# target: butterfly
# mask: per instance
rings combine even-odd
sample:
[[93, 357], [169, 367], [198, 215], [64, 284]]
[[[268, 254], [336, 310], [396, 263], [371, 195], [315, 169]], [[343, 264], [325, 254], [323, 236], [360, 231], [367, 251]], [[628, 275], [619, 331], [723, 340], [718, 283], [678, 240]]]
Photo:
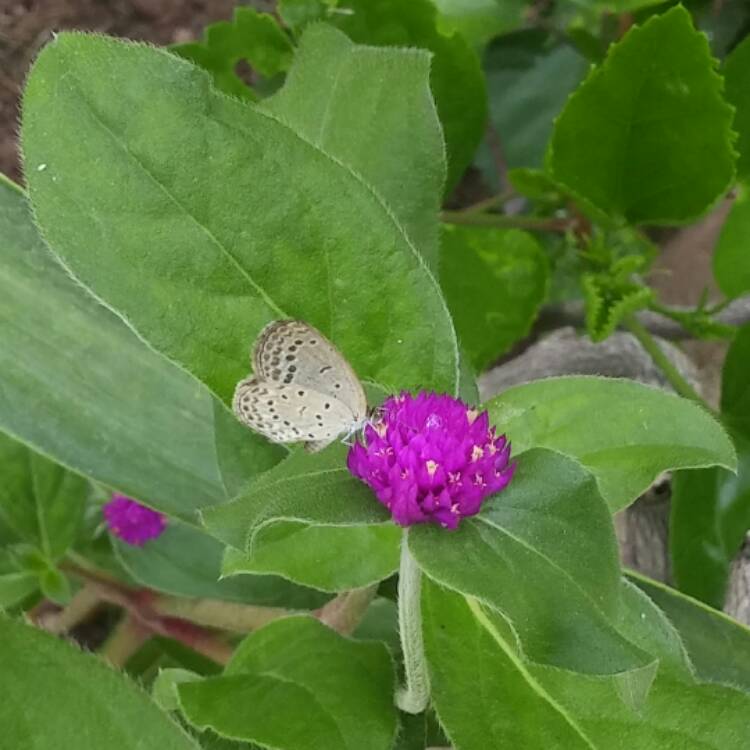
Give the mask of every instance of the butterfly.
[[367, 422], [367, 404], [365, 392], [355, 372], [343, 356], [321, 332], [301, 320], [280, 320], [269, 323], [259, 334], [253, 346], [251, 357], [253, 375], [239, 382], [234, 392], [233, 411], [242, 423], [276, 443], [304, 442], [307, 450], [314, 452], [324, 448], [340, 436], [351, 436]]

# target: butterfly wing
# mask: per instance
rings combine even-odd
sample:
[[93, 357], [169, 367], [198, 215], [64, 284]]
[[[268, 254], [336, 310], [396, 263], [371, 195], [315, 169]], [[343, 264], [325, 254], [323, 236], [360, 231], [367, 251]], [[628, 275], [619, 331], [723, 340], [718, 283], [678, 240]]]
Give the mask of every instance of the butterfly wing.
[[256, 376], [261, 380], [281, 386], [299, 386], [318, 392], [344, 404], [352, 414], [352, 424], [365, 418], [367, 408], [366, 397], [358, 377], [344, 357], [322, 333], [303, 321], [282, 320], [272, 322], [261, 331], [253, 348], [252, 365]]
[[242, 423], [276, 443], [290, 443], [303, 441], [314, 443], [313, 450], [318, 450], [331, 442], [340, 434], [349, 429], [353, 419], [352, 413], [344, 403], [327, 395], [301, 385], [277, 384], [251, 377], [242, 381], [237, 385], [233, 400], [233, 411]]

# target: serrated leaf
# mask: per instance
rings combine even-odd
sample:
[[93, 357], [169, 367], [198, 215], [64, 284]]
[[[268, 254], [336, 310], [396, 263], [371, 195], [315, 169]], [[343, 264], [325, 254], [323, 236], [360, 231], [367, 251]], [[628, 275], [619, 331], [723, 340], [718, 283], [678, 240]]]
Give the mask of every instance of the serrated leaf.
[[82, 652], [63, 640], [0, 615], [0, 649], [3, 668], [0, 672], [0, 690], [4, 696], [0, 704], [0, 724], [3, 728], [3, 745], [8, 748], [55, 748], [59, 750], [80, 750], [83, 741], [91, 747], [127, 750], [198, 750], [198, 746], [150, 700], [138, 686], [108, 666], [95, 655]]
[[236, 651], [223, 676], [178, 685], [181, 707], [190, 721], [200, 727], [210, 727], [221, 735], [256, 742], [264, 746], [302, 750], [389, 750], [393, 744], [397, 728], [392, 696], [394, 677], [390, 656], [383, 644], [357, 642], [344, 638], [310, 617], [290, 617], [273, 622], [248, 636]]
[[[408, 531], [409, 548], [425, 574], [442, 585], [478, 599], [500, 612], [517, 634], [520, 648], [529, 659], [592, 674], [613, 674], [645, 666], [653, 660], [622, 636], [615, 625], [620, 612], [619, 573], [615, 541], [610, 516], [591, 476], [572, 461], [549, 451], [537, 450], [519, 457], [514, 481], [499, 495], [486, 503], [479, 517], [464, 520], [458, 530], [449, 534], [437, 527], [415, 526]], [[519, 571], [523, 571], [523, 586], [516, 585]], [[478, 571], [492, 571], [492, 575], [480, 575]]]
[[720, 289], [730, 299], [750, 292], [750, 250], [747, 239], [750, 234], [750, 196], [746, 185], [739, 185], [734, 203], [722, 226], [713, 254], [713, 273]]
[[438, 215], [446, 168], [441, 127], [430, 91], [430, 55], [422, 50], [395, 50], [355, 45], [342, 33], [324, 24], [308, 29], [302, 38], [284, 88], [277, 94], [264, 102], [264, 107], [297, 130], [301, 136], [351, 169], [376, 191], [396, 217], [413, 244], [435, 268], [438, 260]]
[[615, 282], [606, 274], [582, 274], [581, 281], [585, 303], [585, 320], [587, 332], [594, 342], [602, 341], [612, 335], [626, 317], [639, 310], [646, 308], [653, 299], [654, 293], [650, 288], [629, 283]]
[[593, 71], [570, 99], [554, 127], [549, 164], [554, 177], [610, 215], [634, 223], [681, 223], [700, 216], [727, 190], [733, 178], [735, 157], [732, 147], [732, 108], [722, 99], [721, 86], [705, 37], [694, 29], [689, 13], [680, 5], [633, 28], [617, 43], [611, 46], [605, 62]]
[[[331, 336], [361, 377], [390, 386], [424, 386], [453, 392], [457, 378], [457, 350], [450, 320], [437, 285], [397, 219], [372, 188], [335, 159], [268, 112], [227, 97], [209, 87], [206, 73], [164, 51], [105, 38], [63, 33], [41, 53], [29, 78], [24, 105], [24, 147], [31, 194], [38, 220], [54, 248], [80, 279], [121, 313], [153, 347], [186, 367], [226, 401], [248, 369], [247, 353], [260, 328], [271, 319], [293, 317], [305, 319]], [[428, 339], [435, 343], [428, 350], [421, 344]]]
[[546, 295], [549, 271], [546, 254], [531, 234], [515, 229], [506, 230], [465, 226], [443, 226], [440, 271], [440, 282], [453, 317], [457, 334], [474, 367], [481, 370], [509, 349], [511, 345], [527, 334]]
[[447, 194], [454, 187], [471, 161], [483, 135], [487, 113], [486, 90], [478, 58], [464, 37], [456, 33], [448, 35], [438, 31], [436, 9], [431, 0], [378, 0], [347, 0], [344, 7], [351, 12], [333, 15], [330, 20], [358, 43], [380, 46], [415, 47], [426, 49], [433, 53], [430, 80], [432, 92], [443, 129], [448, 159], [448, 176], [445, 188]]
[[661, 390], [623, 379], [576, 376], [545, 379], [511, 388], [486, 404], [492, 423], [511, 438], [516, 454], [534, 447], [544, 447], [572, 457], [595, 475], [600, 491], [613, 512], [626, 506], [638, 497], [659, 474], [670, 469], [708, 467], [716, 464], [734, 471], [737, 461], [733, 445], [720, 424], [706, 411], [694, 403]]
[[174, 45], [170, 47], [172, 52], [202, 67], [211, 74], [214, 84], [219, 90], [232, 95], [254, 99], [256, 94], [236, 72], [237, 63], [242, 60], [246, 61], [260, 74], [269, 78], [288, 70], [294, 54], [292, 42], [271, 14], [258, 12], [251, 8], [242, 6], [235, 8], [233, 21], [219, 21], [208, 26], [201, 41]]
[[[569, 95], [585, 76], [590, 64], [570, 44], [561, 43], [544, 31], [526, 30], [500, 37], [490, 44], [484, 54], [483, 66], [487, 80], [490, 120], [501, 143], [504, 160], [509, 168], [526, 167], [541, 167], [551, 134], [554, 119], [561, 111]], [[478, 157], [478, 163], [490, 185], [497, 183], [497, 167], [490, 147], [485, 143]]]

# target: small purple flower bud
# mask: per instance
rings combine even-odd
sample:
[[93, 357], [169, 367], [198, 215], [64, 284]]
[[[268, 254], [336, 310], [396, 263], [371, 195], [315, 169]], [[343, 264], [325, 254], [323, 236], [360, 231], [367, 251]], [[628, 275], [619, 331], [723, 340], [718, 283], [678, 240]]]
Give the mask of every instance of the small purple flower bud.
[[130, 545], [141, 546], [147, 541], [159, 537], [166, 527], [167, 519], [163, 514], [146, 507], [126, 496], [119, 494], [113, 494], [112, 499], [103, 506], [102, 510], [109, 530], [115, 535]]
[[415, 396], [405, 392], [385, 401], [380, 411], [380, 419], [364, 428], [362, 442], [356, 442], [349, 451], [347, 464], [351, 473], [371, 487], [379, 501], [389, 509], [395, 522], [402, 526], [434, 521], [445, 528], [455, 529], [463, 517], [477, 514], [486, 498], [502, 490], [511, 481], [516, 465], [510, 462], [510, 445], [504, 435], [496, 436], [494, 427], [490, 427], [488, 412], [478, 413], [463, 402], [450, 396], [424, 391]]

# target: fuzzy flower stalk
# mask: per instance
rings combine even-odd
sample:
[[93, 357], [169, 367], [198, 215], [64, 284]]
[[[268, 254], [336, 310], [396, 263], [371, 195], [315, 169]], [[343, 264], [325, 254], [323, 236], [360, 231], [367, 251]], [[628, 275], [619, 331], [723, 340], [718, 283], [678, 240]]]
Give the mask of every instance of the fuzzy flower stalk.
[[167, 524], [166, 516], [142, 505], [133, 499], [121, 494], [113, 494], [112, 499], [103, 506], [102, 510], [107, 526], [112, 533], [128, 544], [140, 547], [148, 541], [159, 537], [165, 529]]
[[485, 499], [506, 487], [512, 478], [516, 466], [510, 462], [510, 444], [503, 435], [497, 436], [486, 411], [479, 413], [460, 400], [447, 395], [423, 392], [415, 396], [405, 392], [383, 402], [381, 419], [365, 427], [362, 442], [354, 443], [348, 454], [349, 471], [372, 488], [378, 500], [389, 509], [394, 521], [401, 526], [432, 522], [448, 529], [456, 529], [462, 518], [478, 514]]

